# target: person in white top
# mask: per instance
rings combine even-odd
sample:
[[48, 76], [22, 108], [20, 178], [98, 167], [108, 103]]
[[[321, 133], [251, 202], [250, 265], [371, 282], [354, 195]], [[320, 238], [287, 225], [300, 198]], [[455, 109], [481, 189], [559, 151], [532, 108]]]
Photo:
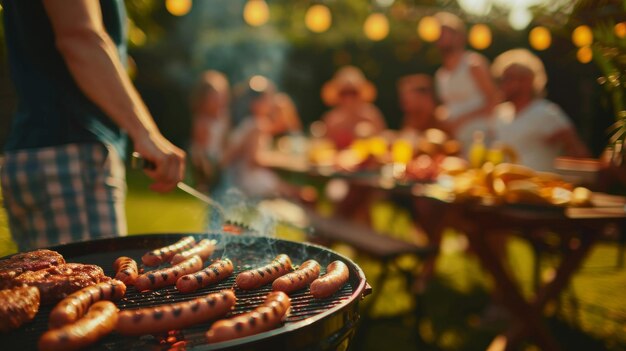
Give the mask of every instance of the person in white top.
[[492, 66], [492, 73], [500, 82], [500, 86], [506, 102], [497, 106], [495, 111], [494, 138], [512, 148], [519, 158], [519, 163], [539, 171], [554, 171], [553, 163], [556, 157], [560, 156], [583, 157], [589, 157], [589, 151], [578, 135], [569, 119], [557, 105], [543, 98], [547, 80], [544, 66], [540, 59], [526, 49], [514, 49], [503, 53], [496, 58]]
[[230, 90], [228, 80], [222, 73], [210, 70], [203, 73], [193, 89], [191, 96], [191, 108], [193, 115], [190, 151], [194, 179], [199, 190], [206, 191], [215, 183], [219, 171], [217, 164], [224, 150], [225, 138], [230, 128], [230, 113], [229, 109], [230, 97]]
[[499, 99], [496, 87], [489, 72], [489, 63], [486, 58], [475, 52], [466, 49], [467, 36], [464, 22], [458, 16], [445, 12], [441, 12], [434, 15], [441, 25], [441, 34], [436, 44], [442, 56], [442, 65], [435, 74], [435, 82], [438, 96], [444, 107], [444, 117], [450, 130], [455, 138], [461, 143], [464, 152], [466, 155], [473, 140], [473, 136], [476, 131], [486, 133], [489, 129], [489, 120], [492, 112]]

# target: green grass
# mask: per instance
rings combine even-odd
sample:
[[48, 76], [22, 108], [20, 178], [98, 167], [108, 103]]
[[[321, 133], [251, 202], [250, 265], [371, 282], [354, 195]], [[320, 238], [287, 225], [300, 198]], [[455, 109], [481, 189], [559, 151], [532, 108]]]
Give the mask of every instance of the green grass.
[[[413, 350], [418, 336], [431, 346], [426, 349], [457, 350], [483, 350], [496, 333], [476, 327], [476, 321], [482, 310], [489, 302], [489, 280], [473, 257], [457, 247], [441, 254], [438, 259], [437, 279], [430, 285], [423, 297], [421, 307], [422, 319], [417, 319], [409, 313], [415, 305], [402, 276], [396, 272], [382, 285], [373, 288], [382, 290], [385, 297], [372, 308], [372, 315], [380, 319], [371, 322], [362, 348], [368, 350], [380, 349]], [[551, 329], [557, 336], [558, 340], [572, 350], [626, 350], [626, 269], [615, 267], [618, 246], [614, 243], [604, 243], [596, 246], [562, 297], [558, 308], [547, 309], [559, 317], [550, 321]], [[200, 232], [205, 229], [206, 205], [179, 191], [164, 195], [148, 191], [146, 177], [129, 171], [127, 206], [128, 233]], [[523, 240], [515, 239], [509, 245], [509, 260], [525, 293], [531, 295], [532, 267], [531, 251]], [[405, 212], [390, 209], [388, 204], [379, 204], [373, 208], [375, 226], [393, 225], [392, 235], [402, 237], [411, 229]], [[380, 262], [360, 255], [348, 246], [340, 245], [333, 248], [353, 257], [365, 271], [369, 282], [373, 285], [381, 269]], [[0, 257], [15, 252], [16, 248], [9, 235], [6, 215], [0, 207]], [[278, 226], [279, 236], [302, 240], [304, 235], [287, 226]], [[452, 248], [461, 241], [462, 235], [450, 231], [445, 237]], [[416, 263], [414, 259], [405, 257], [400, 264], [407, 267]], [[548, 272], [555, 263], [547, 259], [541, 268]]]

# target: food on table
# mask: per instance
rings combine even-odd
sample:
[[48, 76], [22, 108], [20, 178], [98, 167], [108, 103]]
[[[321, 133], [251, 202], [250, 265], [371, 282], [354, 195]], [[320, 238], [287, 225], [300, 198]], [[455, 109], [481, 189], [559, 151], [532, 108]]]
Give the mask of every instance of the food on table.
[[81, 289], [111, 279], [104, 275], [102, 268], [96, 265], [92, 265], [75, 263], [67, 263], [40, 270], [27, 272], [22, 274], [13, 280], [13, 284], [17, 286], [24, 284], [37, 287], [40, 292], [42, 304], [54, 302], [62, 299], [68, 295]]
[[57, 304], [51, 312], [49, 318], [49, 322], [50, 328], [58, 328], [64, 325], [76, 322], [80, 318], [84, 315], [93, 303], [102, 300], [117, 300], [123, 297], [126, 292], [126, 285], [121, 281], [113, 279], [109, 281], [96, 284], [82, 289], [68, 296]]
[[219, 318], [225, 315], [234, 307], [236, 300], [235, 294], [230, 290], [223, 290], [223, 291], [206, 295], [192, 300], [166, 305], [130, 310], [120, 311], [116, 329], [120, 334], [127, 335], [139, 335], [153, 333], [165, 332], [171, 330], [184, 328], [213, 319]]
[[127, 285], [133, 285], [138, 276], [138, 267], [136, 261], [128, 257], [123, 256], [116, 259], [113, 265], [113, 268], [116, 272], [115, 278], [121, 281]]
[[334, 261], [327, 266], [326, 274], [318, 278], [311, 283], [310, 288], [311, 294], [316, 298], [322, 298], [329, 297], [340, 289], [349, 279], [349, 270], [346, 264], [341, 261]]
[[39, 290], [35, 287], [25, 286], [23, 287], [17, 287], [9, 289], [0, 290], [0, 315], [0, 332], [6, 332], [19, 327], [26, 322], [31, 321], [39, 310], [40, 300], [40, 295]]
[[231, 260], [227, 259], [222, 259], [216, 261], [204, 269], [194, 273], [185, 275], [179, 278], [176, 283], [176, 289], [183, 293], [188, 293], [218, 282], [232, 275], [234, 269]]
[[157, 249], [148, 252], [142, 256], [142, 262], [147, 266], [156, 266], [169, 261], [178, 253], [188, 249], [194, 246], [195, 240], [193, 236], [188, 236], [183, 238], [174, 244]]
[[241, 314], [229, 319], [219, 320], [213, 324], [206, 334], [208, 342], [213, 343], [230, 340], [263, 332], [273, 329], [279, 325], [286, 316], [291, 306], [290, 298], [284, 293], [279, 291], [269, 293], [262, 305], [250, 312]]
[[201, 270], [203, 266], [203, 262], [201, 258], [196, 255], [176, 265], [169, 267], [148, 272], [138, 276], [135, 282], [135, 287], [138, 291], [151, 290], [157, 289], [166, 286], [175, 284], [179, 277]]
[[58, 329], [52, 329], [43, 334], [39, 341], [38, 347], [40, 351], [73, 350], [83, 348], [93, 343], [114, 330], [118, 317], [118, 310], [115, 304], [109, 301], [98, 301], [90, 307], [86, 315], [72, 324], [68, 324]]
[[22, 274], [29, 271], [35, 271], [66, 263], [63, 256], [54, 251], [43, 249], [17, 254], [8, 259], [0, 261], [0, 289], [7, 288], [13, 286], [12, 280]]
[[301, 265], [300, 265], [298, 269], [274, 280], [271, 288], [275, 291], [282, 291], [286, 293], [302, 289], [309, 285], [314, 280], [320, 275], [320, 264], [314, 260], [308, 260]]
[[177, 264], [195, 255], [200, 256], [203, 261], [206, 261], [211, 255], [215, 249], [216, 240], [203, 239], [190, 249], [181, 252], [176, 254], [171, 260], [171, 264]]
[[275, 279], [288, 273], [292, 270], [292, 264], [290, 258], [284, 254], [279, 254], [270, 264], [250, 270], [239, 273], [236, 279], [236, 284], [240, 289], [249, 290], [258, 288], [275, 280]]

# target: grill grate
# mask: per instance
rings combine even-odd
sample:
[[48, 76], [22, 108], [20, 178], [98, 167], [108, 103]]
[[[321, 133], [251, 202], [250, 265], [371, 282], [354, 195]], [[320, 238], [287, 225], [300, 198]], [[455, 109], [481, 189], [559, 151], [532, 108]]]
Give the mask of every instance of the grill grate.
[[[264, 254], [260, 254], [254, 250], [238, 248], [233, 252], [233, 247], [229, 246], [228, 252], [239, 255], [226, 255], [232, 260], [235, 267], [233, 275], [218, 283], [187, 294], [181, 294], [172, 286], [153, 291], [140, 293], [129, 285], [126, 295], [116, 303], [120, 310], [141, 308], [189, 300], [217, 291], [234, 288], [235, 277], [238, 273], [270, 262], [273, 258], [276, 249], [290, 256], [294, 264], [299, 264], [310, 258], [316, 259], [322, 266], [322, 275], [324, 268], [334, 258], [324, 252], [313, 255], [303, 250], [292, 251], [277, 247]], [[98, 350], [129, 349], [169, 349], [183, 343], [187, 349], [202, 345], [207, 346], [204, 336], [212, 321], [179, 331], [158, 335], [148, 335], [140, 337], [127, 337], [114, 333], [101, 340], [94, 348]], [[281, 328], [287, 329], [292, 324], [320, 314], [336, 306], [351, 302], [358, 280], [353, 278], [351, 273], [351, 280], [339, 291], [327, 299], [314, 299], [306, 288], [290, 294], [291, 302], [291, 312]], [[47, 322], [50, 311], [54, 306], [43, 306], [33, 321], [10, 334], [9, 344], [24, 349], [35, 349], [40, 335], [48, 329]], [[140, 256], [148, 250], [159, 245], [153, 244], [143, 249], [127, 249], [75, 257], [67, 256], [68, 262], [92, 263], [100, 265], [108, 276], [115, 276], [110, 266], [116, 258], [123, 255], [129, 256], [140, 262]], [[260, 305], [271, 290], [271, 283], [258, 289], [247, 291], [235, 288], [237, 302], [234, 309], [226, 317], [248, 312]], [[219, 244], [211, 259], [219, 258], [227, 252]], [[205, 267], [212, 263], [207, 261]]]

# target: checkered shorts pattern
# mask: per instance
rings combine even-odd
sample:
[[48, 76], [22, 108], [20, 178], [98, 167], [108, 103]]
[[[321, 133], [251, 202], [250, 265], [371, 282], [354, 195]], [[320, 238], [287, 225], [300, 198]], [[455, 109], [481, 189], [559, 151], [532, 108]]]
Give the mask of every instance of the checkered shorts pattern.
[[21, 251], [70, 242], [126, 235], [126, 222], [124, 208], [126, 190], [124, 165], [114, 148], [97, 143], [71, 144], [53, 147], [6, 152], [0, 171], [0, 178], [4, 203], [9, 219], [9, 224], [12, 236]]

